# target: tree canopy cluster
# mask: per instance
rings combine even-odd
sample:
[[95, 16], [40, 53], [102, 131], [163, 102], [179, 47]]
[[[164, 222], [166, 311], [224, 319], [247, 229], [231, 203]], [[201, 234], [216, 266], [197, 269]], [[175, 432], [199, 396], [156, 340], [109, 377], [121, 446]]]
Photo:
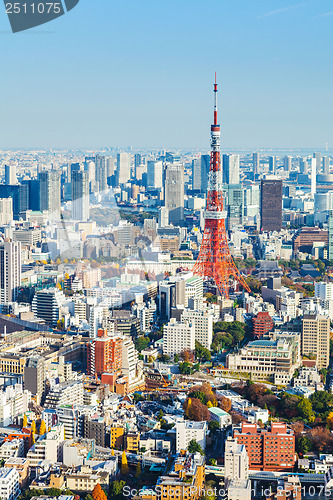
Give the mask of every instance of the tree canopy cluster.
[[248, 326], [238, 321], [230, 322], [218, 321], [220, 322], [215, 323], [213, 329], [213, 340], [211, 348], [212, 352], [217, 352], [221, 349], [234, 347], [238, 343], [243, 341], [245, 337], [248, 333]]

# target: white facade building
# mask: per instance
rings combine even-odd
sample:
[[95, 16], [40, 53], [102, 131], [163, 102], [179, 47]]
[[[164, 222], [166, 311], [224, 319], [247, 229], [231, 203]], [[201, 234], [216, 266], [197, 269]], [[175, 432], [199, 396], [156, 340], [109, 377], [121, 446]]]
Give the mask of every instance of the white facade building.
[[20, 493], [19, 482], [19, 474], [15, 468], [2, 467], [0, 470], [0, 498], [3, 500], [15, 500]]
[[62, 461], [62, 450], [64, 439], [65, 439], [64, 426], [61, 424], [55, 426], [48, 432], [43, 436], [39, 437], [35, 444], [32, 446], [28, 452], [27, 457], [29, 459], [29, 463], [31, 467], [36, 467], [41, 461], [45, 460], [49, 460], [53, 464], [57, 462]]
[[4, 241], [0, 246], [0, 304], [6, 304], [16, 300], [18, 294], [18, 290], [21, 285], [21, 243], [19, 242]]
[[176, 423], [176, 450], [178, 454], [182, 450], [186, 450], [191, 440], [195, 440], [199, 444], [204, 451], [206, 447], [206, 437], [207, 433], [208, 425], [206, 421], [197, 422], [193, 421], [187, 421], [183, 420]]
[[185, 350], [189, 350], [193, 351], [195, 348], [195, 327], [194, 323], [188, 323], [187, 321], [181, 322], [177, 322], [175, 318], [171, 318], [168, 324], [164, 326], [163, 335], [163, 354], [170, 356], [181, 353]]
[[182, 320], [194, 324], [195, 332], [195, 340], [201, 344], [201, 345], [206, 348], [210, 350], [213, 336], [213, 315], [211, 311], [199, 311], [187, 309], [182, 313]]

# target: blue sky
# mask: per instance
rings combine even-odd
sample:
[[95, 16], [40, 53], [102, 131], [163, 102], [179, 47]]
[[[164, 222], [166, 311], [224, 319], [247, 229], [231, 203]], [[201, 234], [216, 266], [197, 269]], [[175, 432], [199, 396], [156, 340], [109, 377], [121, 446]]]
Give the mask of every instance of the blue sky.
[[227, 148], [296, 147], [333, 147], [333, 63], [333, 0], [288, 1], [280, 0], [218, 0], [209, 3], [203, 0], [171, 0], [167, 2], [144, 0], [80, 0], [78, 6], [66, 15], [44, 26], [22, 33], [12, 34], [3, 4], [0, 10], [1, 111], [0, 130], [0, 147], [86, 147], [119, 146], [180, 148], [181, 147], [209, 147], [209, 128], [212, 118], [212, 86], [215, 70], [219, 76], [219, 107], [223, 146]]

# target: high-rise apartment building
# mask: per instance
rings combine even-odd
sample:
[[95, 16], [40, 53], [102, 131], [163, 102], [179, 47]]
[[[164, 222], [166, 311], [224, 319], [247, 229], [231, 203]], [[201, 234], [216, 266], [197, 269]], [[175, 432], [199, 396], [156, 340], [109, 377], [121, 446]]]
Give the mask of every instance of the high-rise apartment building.
[[49, 210], [51, 219], [59, 219], [60, 215], [61, 201], [60, 192], [61, 194], [60, 173], [57, 171], [45, 171], [39, 173], [40, 197], [40, 210]]
[[259, 172], [260, 168], [260, 153], [256, 152], [254, 152], [252, 157], [253, 161], [253, 167], [254, 175], [257, 175]]
[[239, 165], [239, 155], [233, 154], [224, 154], [223, 157], [223, 184], [239, 184], [240, 180]]
[[316, 365], [318, 369], [327, 368], [329, 364], [329, 355], [330, 333], [330, 321], [328, 317], [309, 314], [303, 316], [302, 325], [301, 345], [302, 355], [311, 356], [316, 356]]
[[176, 225], [181, 223], [184, 219], [184, 169], [183, 165], [168, 165], [166, 170], [165, 189], [165, 206], [169, 211], [169, 222]]
[[97, 338], [90, 341], [87, 345], [87, 373], [91, 375], [100, 377], [104, 373], [119, 372], [122, 367], [122, 339], [119, 337], [109, 337], [106, 329], [98, 329]]
[[273, 174], [275, 174], [276, 164], [276, 157], [274, 156], [270, 156], [269, 159], [269, 172]]
[[14, 165], [5, 165], [5, 184], [8, 185], [13, 185], [17, 183], [16, 170], [16, 166]]
[[71, 178], [72, 202], [72, 219], [75, 220], [84, 222], [89, 219], [89, 176], [88, 172], [82, 171], [73, 171]]
[[21, 243], [19, 242], [4, 241], [4, 242], [0, 244], [0, 304], [4, 305], [16, 300], [18, 295], [18, 290], [21, 285]]
[[0, 225], [2, 225], [9, 224], [13, 219], [13, 202], [12, 198], [0, 198]]
[[129, 181], [131, 176], [130, 161], [130, 154], [126, 153], [119, 153], [117, 156], [117, 184], [120, 185], [124, 184]]
[[99, 187], [99, 192], [101, 193], [107, 190], [107, 164], [106, 157], [101, 155], [96, 155], [95, 162], [96, 168], [96, 172], [95, 177]]
[[260, 214], [261, 216], [261, 227], [262, 231], [280, 231], [282, 227], [282, 180], [277, 179], [261, 180]]

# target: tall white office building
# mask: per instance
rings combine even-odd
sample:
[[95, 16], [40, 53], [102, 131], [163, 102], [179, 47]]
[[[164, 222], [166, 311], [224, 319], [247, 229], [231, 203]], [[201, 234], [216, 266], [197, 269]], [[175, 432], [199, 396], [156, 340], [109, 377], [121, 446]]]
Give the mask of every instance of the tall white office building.
[[16, 300], [18, 295], [18, 290], [21, 285], [21, 242], [4, 241], [4, 242], [0, 244], [0, 304], [4, 305]]
[[13, 201], [11, 197], [7, 198], [0, 198], [0, 224], [3, 225], [9, 224], [13, 219]]
[[182, 315], [182, 321], [194, 324], [195, 332], [195, 340], [198, 342], [204, 347], [210, 350], [212, 342], [213, 334], [213, 315], [212, 311], [197, 310], [185, 309]]
[[107, 161], [105, 156], [100, 155], [96, 155], [95, 162], [96, 168], [96, 172], [95, 177], [99, 187], [99, 192], [101, 193], [106, 191], [108, 187], [107, 182]]
[[119, 153], [117, 156], [117, 181], [118, 185], [124, 184], [129, 181], [131, 176], [130, 173], [130, 155], [127, 153]]
[[240, 162], [239, 159], [239, 155], [233, 154], [224, 154], [223, 157], [223, 184], [239, 184], [240, 180], [239, 166]]
[[16, 166], [14, 165], [5, 165], [5, 184], [8, 185], [12, 185], [17, 184], [16, 170]]
[[162, 188], [163, 186], [163, 165], [162, 161], [148, 161], [147, 166], [147, 186], [150, 188]]

